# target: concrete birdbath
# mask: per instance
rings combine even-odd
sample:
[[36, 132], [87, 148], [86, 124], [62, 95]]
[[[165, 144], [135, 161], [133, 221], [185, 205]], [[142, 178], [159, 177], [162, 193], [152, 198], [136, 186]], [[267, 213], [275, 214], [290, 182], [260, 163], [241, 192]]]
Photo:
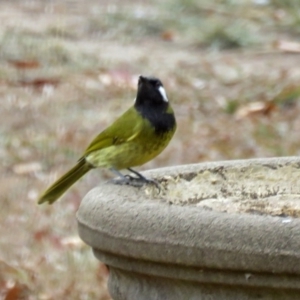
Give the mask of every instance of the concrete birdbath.
[[142, 174], [160, 181], [162, 188], [160, 194], [155, 186], [145, 186], [140, 188], [104, 183], [88, 193], [82, 202], [77, 215], [80, 237], [93, 248], [95, 256], [109, 267], [109, 291], [114, 300], [170, 299], [175, 300], [208, 299], [229, 300], [258, 299], [300, 299], [300, 158], [289, 157], [215, 162], [173, 167], [149, 171]]

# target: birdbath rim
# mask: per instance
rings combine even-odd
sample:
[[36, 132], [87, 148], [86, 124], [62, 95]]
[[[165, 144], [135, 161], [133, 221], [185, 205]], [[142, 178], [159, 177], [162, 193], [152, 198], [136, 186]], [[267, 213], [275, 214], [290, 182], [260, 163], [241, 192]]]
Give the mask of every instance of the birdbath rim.
[[[155, 193], [155, 187], [136, 188], [128, 186], [118, 186], [108, 183], [104, 183], [90, 191], [83, 200], [77, 214], [80, 236], [86, 243], [103, 252], [125, 257], [131, 257], [139, 260], [168, 263], [173, 263], [202, 268], [212, 268], [258, 272], [300, 273], [300, 265], [295, 263], [295, 256], [299, 259], [300, 239], [300, 219], [287, 215], [271, 215], [254, 212], [226, 212], [206, 208], [190, 202], [182, 204], [163, 199]], [[239, 174], [245, 174], [246, 178], [237, 177], [236, 181], [246, 180], [248, 175], [253, 173], [255, 180], [263, 180], [260, 176], [267, 176], [273, 184], [281, 185], [284, 180], [274, 182], [273, 172], [279, 172], [276, 176], [296, 179], [299, 174], [300, 158], [296, 157], [282, 157], [280, 158], [270, 158], [212, 162], [164, 168], [143, 172], [144, 175], [156, 179], [162, 183], [170, 181], [172, 187], [176, 186], [175, 178], [184, 179], [186, 185], [181, 187], [188, 191], [188, 185], [196, 178], [198, 182], [203, 183], [203, 179], [196, 174], [204, 174], [204, 180], [211, 180], [210, 175], [218, 175], [217, 179], [213, 179], [210, 183], [213, 187], [220, 183], [218, 178], [234, 174], [234, 170], [239, 170]], [[273, 264], [276, 258], [280, 258], [281, 264]], [[271, 194], [268, 200], [272, 199], [277, 196]], [[216, 171], [220, 170], [224, 173], [220, 174]], [[248, 174], [249, 167], [252, 171]]]

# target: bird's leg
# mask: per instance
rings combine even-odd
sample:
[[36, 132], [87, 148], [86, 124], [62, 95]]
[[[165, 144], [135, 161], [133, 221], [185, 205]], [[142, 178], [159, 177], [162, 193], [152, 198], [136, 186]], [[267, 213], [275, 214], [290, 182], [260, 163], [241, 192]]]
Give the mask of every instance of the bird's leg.
[[127, 179], [120, 171], [114, 168], [110, 168], [111, 171], [116, 175], [122, 179], [125, 179], [123, 180]]
[[150, 179], [148, 179], [138, 172], [134, 170], [131, 168], [127, 168], [128, 170], [137, 176], [138, 176], [137, 178], [129, 175], [125, 175], [128, 177], [134, 180], [138, 180], [145, 183], [149, 183], [153, 184], [157, 187], [160, 192], [161, 189], [159, 184], [156, 180]]
[[136, 171], [131, 168], [127, 168], [127, 170], [128, 170], [132, 173], [136, 175], [138, 177], [134, 177], [130, 175], [126, 175], [126, 177], [128, 177], [134, 180], [139, 179], [139, 180], [147, 182], [149, 180], [143, 176], [143, 175]]
[[112, 180], [113, 183], [119, 185], [129, 185], [137, 187], [141, 187], [145, 182], [146, 181], [142, 181], [138, 176], [138, 178], [128, 175], [123, 175], [121, 172], [114, 168], [110, 168], [111, 171], [119, 177], [117, 178]]

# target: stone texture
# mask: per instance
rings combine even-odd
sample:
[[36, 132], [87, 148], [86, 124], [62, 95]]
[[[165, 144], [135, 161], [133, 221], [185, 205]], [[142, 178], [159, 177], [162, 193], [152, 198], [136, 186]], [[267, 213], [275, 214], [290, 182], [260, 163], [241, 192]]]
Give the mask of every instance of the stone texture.
[[[136, 188], [105, 183], [91, 191], [83, 200], [77, 215], [80, 235], [85, 242], [93, 247], [96, 257], [110, 267], [109, 288], [114, 300], [125, 299], [242, 299], [300, 299], [300, 220], [293, 215], [279, 213], [285, 202], [289, 203], [290, 190], [281, 187], [291, 184], [295, 187], [293, 197], [297, 200], [296, 186], [300, 163], [300, 158], [275, 158], [269, 159], [249, 160], [209, 163], [154, 170], [143, 174], [155, 178], [163, 184], [163, 190], [159, 195], [156, 188], [151, 186]], [[255, 182], [262, 186], [275, 185], [280, 187], [269, 197], [260, 192], [262, 196], [248, 201], [266, 201], [266, 206], [272, 200], [273, 208], [259, 213], [248, 206], [249, 210], [238, 209], [239, 205], [233, 210], [231, 206], [237, 202], [247, 202], [247, 194], [239, 196], [231, 192], [226, 202], [221, 196], [221, 185], [211, 184], [211, 190], [215, 189], [213, 203], [210, 207], [198, 205], [204, 200], [190, 202], [189, 197], [183, 198], [187, 201], [171, 201], [175, 190], [190, 193], [192, 188], [199, 196], [204, 185], [208, 191], [208, 183], [200, 175], [215, 174], [218, 178], [219, 170], [223, 173], [223, 181], [228, 178], [228, 189], [238, 185], [238, 181], [249, 186], [249, 193], [255, 192], [259, 195]], [[281, 199], [284, 194], [287, 200]], [[194, 181], [197, 177], [198, 186]]]

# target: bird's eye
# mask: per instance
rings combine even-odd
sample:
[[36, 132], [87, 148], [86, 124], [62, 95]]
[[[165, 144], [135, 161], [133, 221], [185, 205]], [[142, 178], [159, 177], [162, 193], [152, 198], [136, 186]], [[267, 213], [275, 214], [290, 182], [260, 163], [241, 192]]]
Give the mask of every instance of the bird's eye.
[[152, 83], [155, 88], [159, 88], [161, 85], [160, 81], [158, 80], [154, 80], [153, 83]]

